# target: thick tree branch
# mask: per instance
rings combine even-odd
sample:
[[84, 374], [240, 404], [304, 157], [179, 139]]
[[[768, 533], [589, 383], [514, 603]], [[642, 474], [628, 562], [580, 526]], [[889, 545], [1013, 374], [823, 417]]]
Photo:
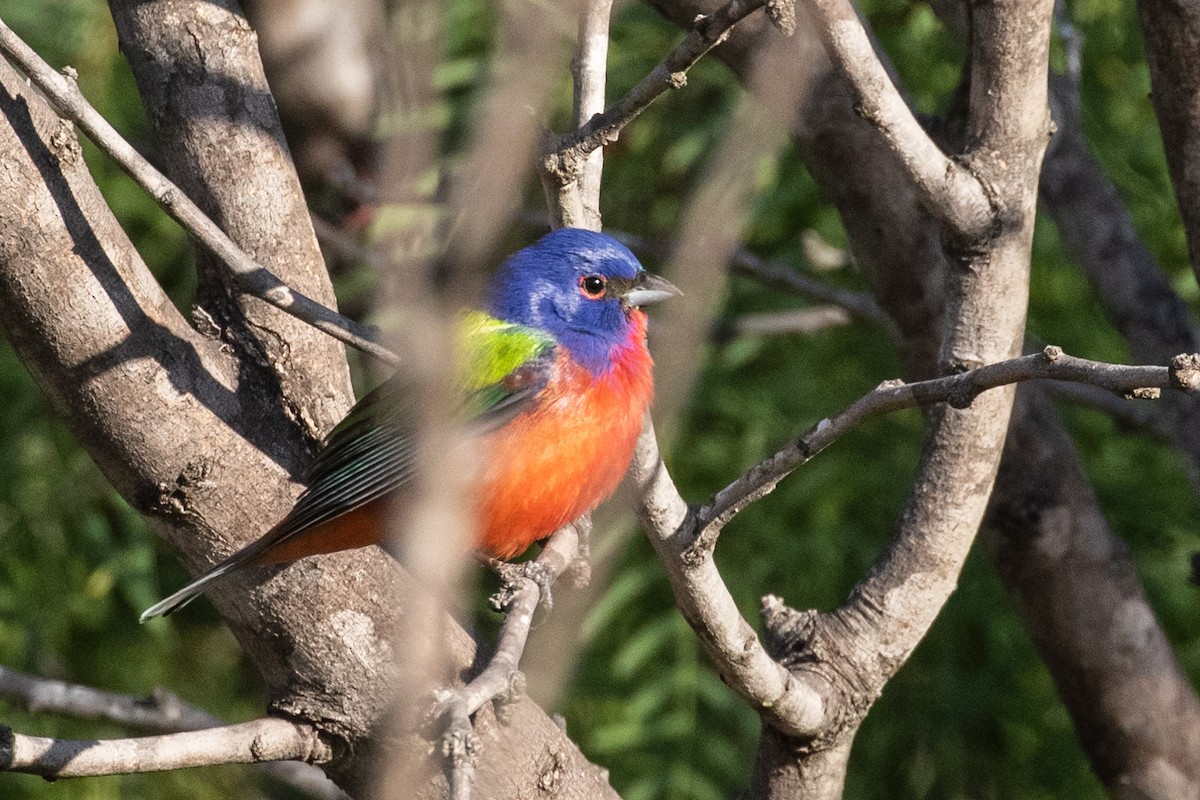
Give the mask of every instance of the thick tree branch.
[[1145, 46], [1152, 90], [1150, 95], [1158, 120], [1170, 174], [1186, 232], [1193, 271], [1200, 278], [1200, 46], [1200, 5], [1189, 0], [1138, 0], [1138, 20]]
[[181, 191], [136, 151], [87, 101], [79, 90], [70, 68], [63, 75], [55, 71], [0, 20], [0, 52], [12, 59], [57, 108], [59, 112], [78, 125], [102, 149], [109, 155], [144, 189], [149, 192], [167, 213], [222, 260], [238, 278], [239, 283], [246, 291], [337, 339], [391, 364], [399, 363], [397, 357], [377, 342], [374, 332], [359, 323], [344, 317], [285, 284], [241, 249]]
[[308, 724], [268, 717], [256, 721], [203, 730], [130, 739], [94, 740], [64, 740], [22, 735], [0, 725], [0, 770], [33, 774], [52, 779], [138, 773], [227, 764], [295, 760], [321, 764], [333, 757], [333, 751], [314, 727]]
[[1154, 615], [1126, 547], [1107, 524], [1068, 437], [1045, 396], [1022, 389], [985, 528], [996, 569], [1024, 619], [1031, 639], [1049, 670], [1096, 773], [1112, 797], [1182, 798], [1199, 796], [1200, 767], [1194, 755], [1200, 750], [1200, 702]]

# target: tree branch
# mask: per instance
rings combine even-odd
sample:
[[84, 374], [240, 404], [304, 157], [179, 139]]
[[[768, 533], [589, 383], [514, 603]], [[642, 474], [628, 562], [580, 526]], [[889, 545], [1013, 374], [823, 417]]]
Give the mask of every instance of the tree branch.
[[1200, 278], [1200, 147], [1196, 146], [1200, 138], [1200, 49], [1195, 45], [1200, 39], [1200, 8], [1196, 3], [1173, 0], [1140, 0], [1137, 4], [1139, 26], [1144, 40], [1152, 90], [1150, 95], [1159, 125], [1168, 166], [1186, 233], [1193, 272]]
[[1164, 387], [1194, 393], [1197, 376], [1194, 360], [1200, 356], [1180, 357], [1170, 366], [1123, 366], [1077, 358], [1063, 353], [1060, 348], [1048, 346], [1043, 352], [1001, 362], [945, 377], [908, 384], [901, 381], [888, 381], [834, 416], [823, 420], [771, 457], [758, 464], [719, 492], [697, 512], [698, 525], [694, 548], [710, 550], [724, 525], [749, 504], [771, 492], [780, 480], [800, 465], [806, 463], [852, 428], [873, 417], [901, 409], [944, 402], [957, 409], [969, 408], [976, 397], [987, 390], [1025, 381], [1047, 379], [1091, 384], [1123, 396], [1156, 400]]
[[854, 92], [857, 111], [877, 129], [910, 178], [926, 208], [961, 237], [971, 239], [985, 234], [993, 219], [992, 202], [984, 185], [962, 163], [946, 156], [918, 122], [876, 53], [871, 40], [849, 0], [804, 0], [810, 18], [831, 59], [847, 79]]
[[[577, 129], [583, 127], [595, 115], [603, 112], [606, 98], [607, 61], [612, 0], [588, 0], [580, 20], [576, 58], [572, 66], [574, 82], [573, 123]], [[603, 170], [603, 148], [597, 148], [586, 157], [577, 180], [581, 214], [578, 226], [597, 231], [601, 229], [600, 201], [601, 181]], [[572, 224], [564, 217], [563, 225]]]
[[[163, 689], [156, 689], [147, 697], [137, 697], [22, 673], [0, 666], [0, 696], [15, 702], [30, 713], [57, 713], [79, 718], [104, 720], [139, 730], [168, 733], [221, 727], [225, 724], [221, 718], [186, 703], [176, 695]], [[315, 766], [298, 761], [280, 761], [260, 764], [260, 768], [276, 780], [284, 783], [307, 795], [325, 800], [346, 800], [347, 796]]]
[[857, 318], [890, 328], [895, 326], [870, 295], [845, 289], [809, 276], [780, 264], [765, 261], [743, 247], [735, 252], [733, 263], [735, 273], [750, 277], [769, 286], [809, 300], [836, 305]]
[[312, 725], [271, 717], [250, 722], [203, 730], [130, 739], [92, 740], [64, 740], [22, 735], [0, 725], [0, 770], [39, 775], [51, 779], [151, 772], [192, 767], [289, 760], [322, 763], [333, 758], [333, 750]]
[[0, 665], [0, 696], [18, 702], [30, 713], [51, 712], [87, 719], [98, 719], [144, 730], [174, 732], [215, 727], [225, 724], [217, 717], [187, 704], [174, 694], [160, 688], [142, 698], [105, 691], [91, 687], [25, 674]]
[[799, 678], [771, 657], [739, 610], [709, 553], [699, 553], [690, 547], [693, 541], [694, 517], [668, 473], [659, 452], [652, 422], [647, 414], [630, 473], [638, 489], [638, 518], [665, 566], [680, 610], [694, 630], [724, 681], [773, 727], [790, 736], [811, 738], [829, 722], [831, 693], [827, 682], [814, 674], [811, 681]]
[[732, 0], [715, 12], [699, 19], [682, 43], [622, 98], [605, 112], [592, 117], [587, 123], [572, 133], [559, 137], [553, 142], [544, 158], [543, 169], [558, 187], [576, 181], [589, 155], [605, 145], [616, 141], [622, 130], [652, 102], [669, 89], [686, 86], [686, 72], [715, 46], [723, 41], [733, 27], [748, 15], [767, 4], [767, 0]]
[[105, 152], [109, 155], [144, 189], [151, 194], [168, 215], [204, 244], [230, 268], [246, 291], [337, 339], [394, 365], [399, 359], [379, 343], [374, 332], [362, 324], [344, 317], [286, 285], [242, 250], [180, 190], [142, 156], [89, 104], [80, 91], [70, 68], [59, 75], [0, 20], [0, 52], [12, 59], [64, 116], [74, 122]]
[[520, 664], [538, 605], [551, 606], [551, 588], [561, 575], [576, 565], [581, 557], [581, 542], [585, 540], [592, 525], [587, 516], [554, 532], [534, 561], [513, 565], [496, 562], [504, 583], [492, 602], [506, 615], [500, 630], [496, 648], [481, 671], [463, 687], [438, 689], [435, 693], [435, 703], [429, 717], [444, 728], [440, 741], [441, 753], [446, 760], [451, 800], [468, 800], [480, 740], [469, 719], [487, 703], [496, 699], [508, 704], [524, 691], [524, 679], [520, 670]]

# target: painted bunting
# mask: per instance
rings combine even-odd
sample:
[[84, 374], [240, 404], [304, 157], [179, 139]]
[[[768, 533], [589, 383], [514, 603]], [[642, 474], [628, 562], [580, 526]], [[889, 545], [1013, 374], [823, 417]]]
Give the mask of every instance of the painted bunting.
[[[507, 259], [488, 286], [486, 310], [464, 313], [459, 326], [464, 416], [479, 427], [483, 460], [477, 485], [478, 550], [491, 557], [509, 559], [595, 507], [615, 490], [628, 466], [652, 392], [652, 362], [646, 346], [646, 314], [639, 308], [679, 293], [667, 280], [644, 271], [634, 255], [616, 240], [599, 233], [569, 228], [555, 231]], [[329, 435], [306, 473], [306, 488], [290, 512], [267, 533], [142, 614], [141, 621], [172, 612], [207, 590], [215, 580], [242, 566], [291, 562], [302, 557], [380, 543], [387, 529], [386, 507], [411, 478], [416, 453], [391, 381], [363, 398]]]

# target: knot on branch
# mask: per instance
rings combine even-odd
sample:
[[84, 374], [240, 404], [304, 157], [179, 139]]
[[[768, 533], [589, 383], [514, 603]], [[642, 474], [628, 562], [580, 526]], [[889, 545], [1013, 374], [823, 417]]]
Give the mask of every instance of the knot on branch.
[[1044, 349], [1042, 353], [1047, 362], [1053, 363], [1059, 360], [1063, 354], [1063, 351], [1061, 347], [1054, 345], [1047, 345]]
[[501, 587], [489, 597], [489, 606], [498, 613], [508, 612], [517, 597], [523, 582], [527, 580], [533, 582], [539, 590], [539, 603], [548, 611], [553, 608], [553, 600], [551, 590], [554, 580], [558, 577], [556, 569], [550, 565], [536, 560], [513, 564], [491, 559], [488, 563], [501, 579]]
[[796, 0], [768, 0], [766, 7], [766, 13], [771, 23], [786, 36], [792, 36], [796, 29], [796, 14], [795, 10]]
[[765, 595], [761, 601], [761, 615], [764, 627], [764, 643], [771, 657], [785, 665], [798, 653], [804, 650], [814, 631], [817, 615], [814, 611], [799, 611], [788, 606], [781, 597], [774, 595]]
[[541, 164], [544, 174], [552, 180], [557, 186], [566, 186], [578, 180], [581, 171], [586, 158], [586, 154], [581, 155], [578, 146], [571, 146], [562, 139], [557, 137], [550, 137], [543, 149], [543, 155]]
[[969, 408], [973, 402], [978, 393], [977, 389], [967, 380], [961, 380], [954, 385], [947, 397], [947, 403], [950, 407], [961, 410]]
[[447, 730], [440, 742], [442, 755], [452, 769], [461, 770], [473, 768], [477, 762], [480, 746], [478, 735], [470, 727]]
[[1169, 370], [1171, 385], [1180, 390], [1191, 393], [1200, 392], [1200, 354], [1194, 353], [1190, 354], [1181, 354], [1174, 357], [1171, 361]]
[[51, 135], [49, 141], [50, 147], [64, 169], [72, 167], [79, 162], [82, 156], [82, 151], [72, 123], [65, 119], [61, 119], [57, 128]]
[[508, 680], [503, 690], [493, 698], [492, 707], [497, 720], [501, 724], [508, 724], [511, 720], [517, 704], [526, 693], [527, 687], [527, 680], [525, 674], [520, 670], [514, 670], [508, 675]]

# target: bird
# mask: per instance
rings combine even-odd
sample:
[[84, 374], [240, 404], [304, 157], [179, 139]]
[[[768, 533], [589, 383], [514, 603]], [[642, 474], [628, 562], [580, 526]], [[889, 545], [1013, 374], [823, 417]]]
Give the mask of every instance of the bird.
[[[682, 293], [668, 281], [645, 270], [630, 250], [604, 233], [561, 227], [507, 258], [489, 281], [482, 308], [464, 312], [459, 319], [461, 414], [478, 436], [482, 459], [475, 487], [478, 530], [476, 549], [486, 557], [507, 561], [589, 511], [613, 493], [626, 472], [653, 394], [652, 361], [646, 342], [647, 317], [642, 307]], [[242, 548], [140, 615], [141, 622], [171, 613], [207, 591], [217, 580], [242, 567], [288, 563], [309, 556], [383, 543], [389, 504], [402, 497], [412, 478], [417, 455], [410, 421], [406, 420], [403, 388], [395, 377], [363, 397], [325, 439], [304, 475], [305, 488], [290, 511], [262, 537]]]

